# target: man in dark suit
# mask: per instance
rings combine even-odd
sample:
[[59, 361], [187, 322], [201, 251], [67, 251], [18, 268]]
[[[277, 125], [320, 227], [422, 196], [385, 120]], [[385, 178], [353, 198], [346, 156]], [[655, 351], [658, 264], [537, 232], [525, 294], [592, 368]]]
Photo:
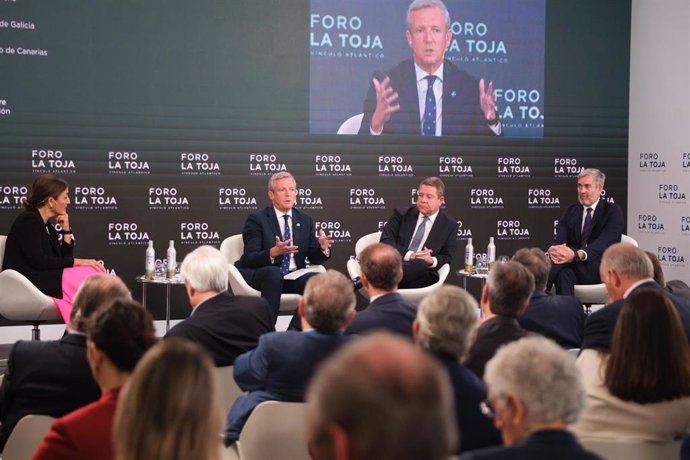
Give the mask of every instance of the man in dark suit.
[[0, 389], [0, 450], [4, 447], [6, 441], [17, 422], [27, 414], [40, 414], [61, 417], [74, 410], [99, 399], [101, 392], [93, 378], [86, 356], [86, 324], [91, 315], [101, 306], [119, 298], [131, 299], [131, 294], [122, 281], [116, 277], [95, 275], [86, 279], [74, 300], [70, 323], [66, 333], [59, 341], [20, 341], [15, 344], [10, 352], [5, 376]]
[[284, 276], [296, 270], [305, 268], [307, 257], [310, 263], [321, 264], [330, 257], [330, 250], [333, 240], [321, 231], [317, 239], [314, 223], [310, 216], [294, 208], [297, 193], [296, 182], [291, 173], [285, 171], [274, 174], [269, 181], [268, 193], [273, 205], [253, 213], [248, 217], [243, 230], [244, 254], [235, 264], [249, 285], [261, 292], [262, 297], [267, 300], [272, 309], [274, 320], [278, 317], [281, 293], [296, 293], [301, 294], [308, 279], [314, 273], [307, 273], [293, 280], [285, 280]]
[[259, 338], [262, 334], [274, 331], [274, 323], [270, 308], [265, 299], [259, 297], [243, 296], [233, 296], [227, 292], [228, 280], [227, 261], [218, 249], [208, 246], [202, 246], [189, 253], [185, 258], [181, 267], [181, 273], [185, 280], [185, 286], [192, 310], [192, 314], [169, 331], [165, 337], [182, 337], [198, 343], [210, 354], [217, 366], [231, 366], [237, 356], [256, 347]]
[[611, 338], [616, 321], [625, 300], [631, 293], [640, 288], [651, 288], [661, 290], [672, 302], [677, 310], [689, 341], [690, 341], [690, 302], [686, 299], [671, 293], [655, 282], [653, 278], [653, 265], [643, 250], [629, 244], [619, 243], [608, 248], [602, 258], [600, 270], [602, 279], [606, 286], [611, 303], [590, 315], [586, 320], [582, 348], [588, 348], [609, 351]]
[[605, 175], [597, 169], [583, 169], [578, 176], [577, 187], [579, 204], [569, 206], [557, 226], [555, 235], [548, 253], [553, 264], [546, 289], [555, 284], [557, 294], [566, 295], [574, 295], [574, 284], [600, 284], [599, 266], [602, 254], [611, 245], [621, 240], [624, 224], [623, 212], [617, 204], [608, 202], [601, 198], [605, 180]]
[[361, 281], [369, 296], [371, 302], [366, 309], [357, 313], [347, 330], [346, 334], [360, 334], [371, 330], [382, 329], [397, 333], [410, 338], [412, 337], [412, 324], [416, 316], [417, 309], [415, 305], [405, 300], [397, 291], [397, 285], [402, 277], [402, 259], [399, 253], [388, 244], [378, 243], [366, 247], [359, 256], [359, 262], [362, 270]]
[[328, 356], [350, 339], [342, 334], [354, 316], [355, 297], [352, 282], [342, 274], [333, 270], [310, 277], [298, 306], [304, 332], [290, 331], [269, 333], [260, 337], [257, 348], [238, 357], [234, 364], [234, 378], [241, 389], [250, 392], [236, 400], [228, 415], [225, 442], [228, 446], [237, 440], [246, 421], [255, 407], [263, 401], [272, 400], [298, 402], [303, 401], [307, 385], [318, 365]]
[[577, 298], [570, 296], [553, 295], [545, 291], [551, 263], [540, 248], [524, 248], [519, 250], [513, 255], [512, 260], [525, 266], [532, 274], [535, 280], [535, 288], [531, 296], [526, 310], [517, 320], [523, 329], [540, 334], [555, 341], [563, 348], [580, 348], [582, 342], [585, 317], [583, 306]]
[[419, 348], [437, 357], [447, 370], [455, 396], [455, 414], [457, 419], [461, 442], [459, 452], [495, 445], [501, 445], [501, 436], [492, 423], [480, 410], [480, 405], [487, 397], [487, 388], [477, 375], [461, 363], [468, 351], [477, 326], [478, 306], [474, 298], [466, 291], [456, 286], [444, 285], [423, 299], [419, 306], [417, 317], [413, 325], [415, 341]]
[[380, 241], [396, 248], [403, 258], [403, 277], [399, 284], [399, 288], [416, 288], [430, 285], [438, 280], [437, 270], [446, 263], [450, 264], [457, 240], [457, 221], [449, 216], [440, 208], [444, 201], [445, 185], [438, 177], [428, 177], [421, 182], [418, 189], [416, 206], [396, 209], [383, 228]]
[[475, 342], [470, 349], [469, 354], [464, 364], [482, 379], [486, 363], [492, 358], [501, 346], [524, 337], [528, 333], [519, 324], [517, 319], [527, 306], [531, 295], [534, 289], [534, 276], [523, 266], [515, 262], [503, 262], [495, 265], [490, 272], [483, 290], [480, 303], [484, 318], [478, 330]]
[[359, 133], [374, 134], [418, 134], [434, 136], [447, 135], [490, 135], [503, 133], [495, 105], [496, 96], [491, 81], [486, 89], [483, 79], [478, 81], [443, 58], [451, 40], [450, 18], [447, 8], [441, 0], [414, 0], [408, 9], [406, 38], [413, 54], [413, 59], [404, 61], [382, 76], [375, 74], [363, 107], [364, 115]]

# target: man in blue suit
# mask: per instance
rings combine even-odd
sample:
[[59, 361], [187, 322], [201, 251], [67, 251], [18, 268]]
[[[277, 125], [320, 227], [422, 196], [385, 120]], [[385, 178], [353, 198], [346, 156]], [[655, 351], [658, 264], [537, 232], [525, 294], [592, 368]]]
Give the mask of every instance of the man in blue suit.
[[302, 321], [303, 332], [291, 331], [269, 333], [260, 337], [257, 348], [237, 357], [234, 364], [234, 377], [238, 386], [249, 393], [238, 398], [228, 414], [225, 442], [228, 446], [237, 440], [246, 421], [255, 407], [263, 401], [272, 400], [295, 402], [303, 401], [307, 385], [318, 365], [327, 357], [352, 337], [344, 336], [343, 332], [354, 316], [355, 297], [352, 282], [342, 274], [333, 270], [310, 277], [298, 307]]
[[645, 288], [659, 289], [671, 300], [677, 310], [689, 341], [690, 341], [690, 301], [671, 293], [655, 282], [653, 278], [653, 267], [652, 263], [643, 250], [630, 244], [618, 243], [607, 249], [603, 256], [601, 264], [601, 277], [606, 286], [611, 302], [603, 308], [591, 314], [586, 320], [582, 348], [588, 348], [608, 351], [614, 327], [619, 314], [625, 300], [634, 290]]
[[412, 324], [416, 316], [417, 309], [415, 305], [405, 300], [397, 291], [397, 286], [402, 278], [402, 259], [400, 255], [392, 246], [381, 243], [377, 243], [367, 247], [360, 253], [359, 260], [362, 271], [361, 276], [361, 281], [369, 296], [371, 302], [365, 310], [358, 312], [345, 333], [350, 334], [358, 334], [377, 329], [384, 329], [407, 337], [412, 339]]
[[549, 290], [555, 284], [557, 295], [574, 295], [574, 284], [600, 284], [599, 264], [603, 253], [609, 246], [620, 241], [624, 226], [623, 210], [617, 204], [608, 202], [601, 198], [606, 175], [594, 168], [582, 170], [578, 176], [577, 187], [579, 204], [569, 206], [557, 225], [556, 232], [548, 252], [552, 265], [547, 286]]
[[249, 285], [260, 292], [272, 308], [274, 321], [278, 316], [281, 293], [296, 293], [301, 294], [308, 279], [314, 273], [307, 273], [294, 280], [283, 280], [286, 274], [306, 267], [307, 259], [314, 264], [320, 264], [330, 258], [330, 250], [333, 240], [321, 231], [317, 239], [313, 220], [309, 215], [294, 208], [297, 192], [295, 179], [288, 171], [273, 174], [268, 185], [268, 195], [273, 205], [253, 213], [248, 217], [243, 230], [244, 254], [235, 264]]
[[385, 76], [374, 75], [363, 109], [364, 115], [359, 134], [419, 134], [432, 136], [449, 135], [500, 135], [502, 130], [495, 104], [496, 97], [492, 81], [486, 87], [483, 79], [478, 81], [443, 58], [451, 40], [450, 18], [447, 8], [441, 0], [414, 0], [408, 9], [406, 38], [413, 54], [413, 60], [406, 60], [387, 72]]
[[549, 259], [545, 257], [543, 250], [536, 248], [524, 248], [517, 251], [513, 256], [512, 261], [519, 263], [529, 270], [533, 274], [535, 281], [535, 288], [531, 296], [526, 310], [518, 318], [518, 322], [523, 329], [540, 334], [555, 341], [563, 348], [580, 348], [582, 342], [585, 317], [583, 306], [577, 298], [573, 296], [552, 295], [545, 290], [550, 267]]

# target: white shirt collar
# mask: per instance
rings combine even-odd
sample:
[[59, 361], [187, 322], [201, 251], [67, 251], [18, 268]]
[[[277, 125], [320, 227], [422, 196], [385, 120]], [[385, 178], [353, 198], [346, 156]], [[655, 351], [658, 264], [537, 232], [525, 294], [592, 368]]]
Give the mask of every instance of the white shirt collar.
[[[414, 65], [415, 67], [416, 78], [418, 83], [425, 79], [426, 76], [431, 75], [422, 69], [415, 63]], [[443, 82], [443, 77], [444, 63], [442, 63], [436, 70], [432, 75], [435, 75], [439, 80], [439, 81]]]
[[586, 206], [582, 205], [585, 213], [587, 208], [592, 208], [592, 213], [594, 213], [598, 204], [601, 199], [600, 197], [599, 199], [591, 205], [590, 206]]
[[292, 217], [292, 208], [286, 212], [281, 211], [274, 207], [274, 211], [275, 211], [277, 217], [282, 218], [282, 216], [286, 214], [290, 216], [291, 219]]
[[645, 283], [651, 282], [655, 282], [653, 278], [647, 278], [638, 281], [629, 287], [625, 292], [623, 296], [623, 298], [627, 298], [632, 291], [641, 285]]

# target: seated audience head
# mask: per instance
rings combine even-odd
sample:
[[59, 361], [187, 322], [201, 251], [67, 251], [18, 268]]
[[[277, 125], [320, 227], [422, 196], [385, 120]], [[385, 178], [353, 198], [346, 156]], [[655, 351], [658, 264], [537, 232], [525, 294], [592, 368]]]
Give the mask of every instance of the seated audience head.
[[611, 301], [622, 299], [626, 291], [634, 284], [639, 281], [646, 279], [652, 279], [654, 274], [652, 262], [642, 249], [630, 244], [618, 243], [609, 247], [603, 254], [600, 266], [600, 276], [602, 281], [606, 286]]
[[525, 267], [518, 263], [510, 261], [496, 264], [490, 272], [483, 291], [481, 302], [485, 315], [498, 315], [516, 318], [524, 311], [534, 290], [534, 277]]
[[387, 244], [381, 243], [377, 243], [368, 246], [360, 253], [359, 260], [362, 272], [361, 275], [362, 283], [365, 288], [389, 292], [395, 291], [399, 282], [402, 278], [402, 258], [399, 252], [393, 247]]
[[447, 374], [433, 358], [425, 354], [403, 339], [386, 333], [375, 333], [344, 346], [321, 366], [311, 383], [307, 393], [308, 411], [308, 435], [311, 457], [316, 460], [327, 459], [389, 460], [446, 459], [452, 454], [457, 441], [457, 431], [453, 408], [452, 394]]
[[113, 373], [124, 375], [130, 374], [139, 360], [149, 348], [157, 342], [151, 314], [137, 302], [127, 299], [118, 298], [108, 304], [102, 305], [91, 317], [87, 326], [87, 357], [94, 377], [101, 387], [118, 386], [118, 381], [112, 382], [104, 381]]
[[660, 263], [659, 259], [657, 255], [650, 251], [645, 251], [645, 253], [648, 257], [653, 267], [653, 278], [656, 283], [663, 287], [666, 285], [663, 269]]
[[120, 298], [126, 300], [131, 300], [131, 294], [129, 290], [119, 277], [114, 276], [92, 275], [84, 280], [74, 298], [70, 315], [70, 329], [80, 332], [86, 333], [88, 320], [96, 310], [103, 305], [112, 303], [113, 300]]
[[307, 282], [303, 295], [300, 300], [299, 307], [301, 317], [313, 328], [322, 333], [332, 333], [344, 330], [354, 317], [356, 300], [352, 282], [341, 273], [330, 268], [326, 273], [320, 273], [311, 277]]
[[484, 377], [489, 390], [489, 400], [493, 407], [494, 425], [501, 431], [504, 445], [511, 446], [532, 432], [547, 429], [563, 429], [577, 420], [584, 407], [585, 393], [579, 370], [573, 357], [551, 340], [541, 337], [527, 337], [501, 347], [487, 365]]
[[534, 278], [535, 290], [540, 291], [545, 291], [551, 266], [551, 260], [545, 255], [544, 251], [538, 248], [521, 248], [512, 256], [511, 261], [521, 264], [531, 272]]
[[38, 209], [51, 206], [51, 199], [55, 202], [68, 188], [68, 183], [62, 179], [53, 174], [48, 173], [40, 175], [33, 182], [28, 194], [22, 201], [25, 208], [29, 208]]
[[478, 325], [478, 305], [474, 298], [466, 291], [456, 286], [444, 285], [424, 298], [419, 305], [416, 319], [413, 325], [413, 330], [416, 344], [423, 350], [435, 355], [445, 355], [460, 359], [466, 355], [470, 348], [472, 339]]
[[421, 181], [417, 193], [417, 208], [420, 213], [426, 216], [430, 216], [436, 213], [444, 202], [445, 186], [442, 180], [437, 177], [429, 177]]
[[690, 396], [690, 348], [678, 313], [673, 304], [663, 292], [657, 289], [636, 289], [625, 301], [622, 307], [613, 332], [609, 359], [606, 365], [604, 382], [611, 394], [623, 400], [644, 404], [671, 400], [677, 398]]
[[228, 289], [228, 264], [226, 259], [218, 249], [210, 246], [202, 246], [195, 249], [184, 258], [180, 270], [181, 274], [184, 279], [188, 296], [194, 308], [200, 301], [205, 299], [198, 297], [207, 297], [215, 295]]
[[115, 448], [118, 460], [141, 460], [158, 459], [175, 460], [200, 459], [219, 460], [222, 417], [219, 408], [216, 383], [211, 360], [198, 344], [179, 338], [173, 338], [158, 343], [146, 353], [134, 371], [119, 400], [114, 426]]

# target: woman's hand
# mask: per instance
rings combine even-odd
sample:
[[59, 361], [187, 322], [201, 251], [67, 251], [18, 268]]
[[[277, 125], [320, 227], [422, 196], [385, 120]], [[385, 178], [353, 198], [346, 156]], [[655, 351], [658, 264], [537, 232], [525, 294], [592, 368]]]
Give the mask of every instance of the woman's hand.
[[94, 268], [98, 271], [101, 272], [105, 272], [105, 267], [98, 261], [94, 259], [83, 259], [75, 258], [74, 261], [74, 266], [88, 266]]
[[56, 223], [60, 225], [62, 231], [70, 231], [71, 229], [69, 221], [69, 217], [67, 213], [63, 214], [60, 214], [56, 216]]

